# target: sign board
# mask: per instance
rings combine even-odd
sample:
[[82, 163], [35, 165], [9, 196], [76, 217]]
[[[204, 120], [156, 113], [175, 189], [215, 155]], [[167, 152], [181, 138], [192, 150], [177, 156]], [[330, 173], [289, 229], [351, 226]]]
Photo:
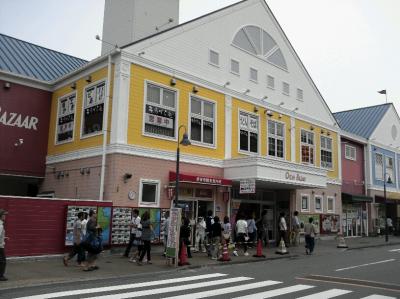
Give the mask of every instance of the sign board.
[[175, 264], [176, 266], [178, 262], [179, 242], [179, 237], [181, 222], [181, 216], [182, 212], [181, 208], [171, 208], [170, 211], [170, 222], [168, 228], [167, 246], [166, 251], [166, 257], [169, 258], [174, 258], [175, 260]]
[[255, 179], [247, 179], [243, 180], [240, 180], [240, 189], [239, 193], [242, 194], [248, 194], [255, 193]]

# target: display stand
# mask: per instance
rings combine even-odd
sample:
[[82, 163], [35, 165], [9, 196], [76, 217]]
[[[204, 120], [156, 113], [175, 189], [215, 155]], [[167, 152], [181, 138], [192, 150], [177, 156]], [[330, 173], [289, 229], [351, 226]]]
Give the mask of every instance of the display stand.
[[168, 229], [168, 236], [166, 252], [167, 263], [170, 265], [175, 265], [177, 268], [178, 264], [179, 242], [182, 210], [181, 208], [170, 208], [170, 223]]

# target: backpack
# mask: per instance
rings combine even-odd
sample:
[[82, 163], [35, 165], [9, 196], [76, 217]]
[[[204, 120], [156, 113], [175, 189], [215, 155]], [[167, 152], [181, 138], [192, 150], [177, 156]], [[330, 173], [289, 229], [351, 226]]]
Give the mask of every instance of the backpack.
[[102, 239], [102, 235], [100, 234], [97, 236], [92, 233], [87, 233], [82, 243], [82, 247], [90, 253], [93, 254], [98, 254], [102, 251], [103, 251]]

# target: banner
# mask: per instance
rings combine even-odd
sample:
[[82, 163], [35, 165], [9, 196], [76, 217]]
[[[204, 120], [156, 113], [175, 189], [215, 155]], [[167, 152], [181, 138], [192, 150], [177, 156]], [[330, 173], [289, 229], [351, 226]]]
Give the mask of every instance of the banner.
[[167, 242], [166, 257], [171, 258], [175, 258], [175, 263], [176, 265], [178, 261], [179, 243], [179, 237], [181, 222], [181, 218], [182, 210], [179, 208], [171, 208], [170, 211], [170, 221], [168, 229], [168, 237]]

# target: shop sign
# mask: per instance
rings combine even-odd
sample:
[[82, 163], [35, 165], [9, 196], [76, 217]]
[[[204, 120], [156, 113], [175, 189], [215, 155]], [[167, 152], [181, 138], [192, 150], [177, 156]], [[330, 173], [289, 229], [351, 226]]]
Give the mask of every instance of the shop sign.
[[246, 179], [244, 180], [240, 180], [240, 189], [239, 193], [242, 194], [251, 194], [255, 193], [255, 179]]
[[306, 178], [305, 176], [301, 175], [298, 173], [292, 173], [288, 171], [285, 174], [285, 179], [293, 181], [302, 182], [306, 182]]
[[4, 125], [5, 126], [9, 126], [23, 128], [30, 130], [37, 130], [37, 125], [39, 121], [37, 117], [31, 116], [28, 115], [24, 116], [21, 114], [12, 112], [2, 111], [2, 109], [0, 106], [0, 124]]
[[175, 259], [175, 260], [176, 265], [178, 260], [179, 242], [179, 231], [181, 224], [181, 216], [182, 212], [180, 208], [171, 208], [170, 211], [170, 223], [168, 227], [168, 236], [167, 240], [166, 257]]
[[[179, 173], [179, 181], [182, 182], [195, 183], [213, 185], [230, 186], [232, 185], [232, 181], [227, 179], [221, 178], [216, 178], [203, 176], [199, 176], [186, 174]], [[174, 182], [176, 179], [176, 173], [171, 171], [169, 175], [169, 178], [170, 182]]]
[[212, 190], [210, 189], [196, 189], [195, 192], [195, 197], [204, 198], [212, 198]]

